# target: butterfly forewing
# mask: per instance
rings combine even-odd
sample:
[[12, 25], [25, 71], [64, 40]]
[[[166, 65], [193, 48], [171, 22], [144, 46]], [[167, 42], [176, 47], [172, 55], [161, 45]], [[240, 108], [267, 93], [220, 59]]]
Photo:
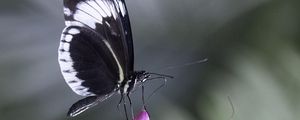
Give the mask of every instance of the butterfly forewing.
[[109, 43], [113, 48], [118, 59], [124, 70], [124, 76], [128, 75], [127, 71], [133, 71], [133, 48], [131, 31], [129, 19], [127, 10], [125, 4], [125, 0], [64, 0], [64, 12], [66, 21], [66, 25], [80, 25], [92, 28], [93, 29], [107, 38]]
[[66, 26], [62, 34], [59, 50], [59, 61], [62, 73], [66, 81], [73, 91], [80, 95], [86, 96], [101, 95], [108, 94], [116, 89], [118, 83], [122, 82], [133, 70], [133, 50], [131, 30], [128, 15], [125, 4], [123, 0], [64, 0], [64, 11]]

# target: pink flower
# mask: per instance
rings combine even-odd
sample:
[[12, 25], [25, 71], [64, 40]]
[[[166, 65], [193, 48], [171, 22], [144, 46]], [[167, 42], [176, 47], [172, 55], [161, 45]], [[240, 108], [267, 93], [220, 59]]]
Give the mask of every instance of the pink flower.
[[139, 111], [139, 114], [136, 116], [135, 116], [134, 120], [150, 120], [149, 116], [146, 110], [144, 109], [142, 109], [140, 113]]

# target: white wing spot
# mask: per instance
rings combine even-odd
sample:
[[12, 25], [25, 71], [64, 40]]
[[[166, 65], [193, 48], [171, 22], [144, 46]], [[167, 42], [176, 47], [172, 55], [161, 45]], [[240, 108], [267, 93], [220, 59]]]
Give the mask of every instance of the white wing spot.
[[79, 30], [75, 28], [70, 28], [72, 29], [68, 30], [68, 33], [74, 35], [79, 34], [81, 32]]
[[[68, 42], [71, 42], [73, 38], [73, 36], [71, 35], [65, 35], [65, 36], [64, 40]], [[62, 38], [62, 40], [63, 40], [63, 39]]]
[[[59, 50], [59, 58], [64, 59], [67, 61], [72, 61], [71, 56], [70, 58], [70, 53], [68, 52], [60, 52]], [[72, 67], [72, 65], [69, 66]], [[66, 66], [65, 64], [64, 66]], [[60, 45], [60, 47], [61, 47], [61, 46]]]
[[64, 7], [64, 15], [69, 16], [73, 15], [72, 14], [72, 11], [68, 8]]
[[60, 40], [66, 39], [65, 38], [65, 34], [62, 34]]
[[109, 28], [110, 26], [110, 25], [106, 20], [105, 23]]
[[65, 43], [63, 44], [63, 48], [65, 51], [69, 51], [70, 45], [69, 43]]

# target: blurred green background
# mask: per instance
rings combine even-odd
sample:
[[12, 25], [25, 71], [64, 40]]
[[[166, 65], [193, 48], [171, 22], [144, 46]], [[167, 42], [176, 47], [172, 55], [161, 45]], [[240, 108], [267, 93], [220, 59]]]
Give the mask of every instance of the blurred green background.
[[[142, 70], [173, 75], [175, 79], [169, 80], [166, 86], [151, 97], [148, 107], [152, 120], [279, 120], [298, 120], [300, 116], [300, 53], [300, 0], [294, 0], [126, 0], [129, 11], [133, 32], [135, 48], [135, 70]], [[0, 0], [0, 7], [0, 96], [0, 120], [120, 120], [124, 119], [117, 110], [117, 104], [120, 97], [115, 96], [92, 109], [75, 118], [67, 118], [66, 113], [70, 106], [81, 97], [72, 92], [64, 81], [60, 72], [57, 60], [57, 50], [61, 32], [64, 27], [62, 0]], [[199, 60], [207, 57], [209, 62], [173, 69], [163, 69], [169, 66], [175, 66]], [[133, 96], [136, 113], [141, 107], [141, 89], [137, 89]], [[147, 85], [146, 91], [147, 95], [163, 82], [153, 81]], [[226, 96], [230, 96], [235, 109], [234, 118], [230, 117], [233, 111]]]

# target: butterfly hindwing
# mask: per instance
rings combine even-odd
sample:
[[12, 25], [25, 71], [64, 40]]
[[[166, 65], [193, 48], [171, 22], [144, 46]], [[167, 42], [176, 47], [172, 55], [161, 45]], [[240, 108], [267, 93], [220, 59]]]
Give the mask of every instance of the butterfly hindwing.
[[97, 100], [97, 96], [90, 96], [88, 97], [87, 97], [78, 101], [71, 106], [67, 114], [68, 116], [72, 117], [76, 116], [81, 113], [94, 106], [98, 104]]
[[112, 94], [109, 94], [101, 96], [90, 96], [82, 99], [73, 104], [70, 108], [67, 114], [68, 116], [72, 117], [76, 116], [81, 113], [92, 107], [96, 106], [99, 102], [101, 102], [105, 100], [114, 94], [115, 93], [110, 93]]
[[107, 94], [111, 92], [115, 89], [118, 78], [118, 69], [119, 69], [114, 61], [114, 58], [109, 49], [104, 42], [102, 42], [98, 39], [103, 39], [103, 38], [91, 30], [87, 28], [75, 26], [69, 26], [64, 29], [59, 49], [59, 61], [62, 73], [66, 81], [73, 91], [80, 95], [85, 96], [98, 95], [102, 95]]

